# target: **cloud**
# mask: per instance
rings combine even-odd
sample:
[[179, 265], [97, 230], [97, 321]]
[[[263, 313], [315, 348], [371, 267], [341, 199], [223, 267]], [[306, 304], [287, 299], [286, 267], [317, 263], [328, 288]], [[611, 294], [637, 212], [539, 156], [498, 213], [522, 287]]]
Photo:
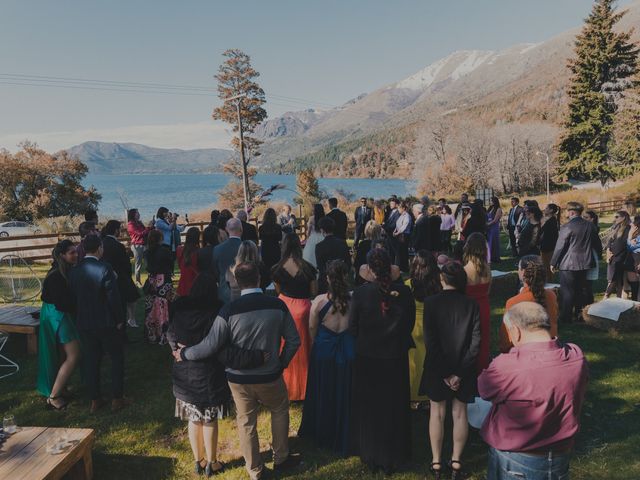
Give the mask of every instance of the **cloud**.
[[229, 148], [229, 142], [232, 135], [230, 129], [221, 123], [215, 122], [199, 122], [201, 123], [165, 125], [148, 125], [132, 126], [104, 129], [89, 129], [74, 131], [36, 133], [23, 133], [0, 135], [0, 146], [14, 152], [18, 144], [26, 139], [36, 142], [39, 146], [48, 151], [58, 151], [88, 141], [118, 142], [123, 143], [127, 142], [143, 144], [149, 146], [161, 148], [180, 148], [184, 149], [205, 148]]

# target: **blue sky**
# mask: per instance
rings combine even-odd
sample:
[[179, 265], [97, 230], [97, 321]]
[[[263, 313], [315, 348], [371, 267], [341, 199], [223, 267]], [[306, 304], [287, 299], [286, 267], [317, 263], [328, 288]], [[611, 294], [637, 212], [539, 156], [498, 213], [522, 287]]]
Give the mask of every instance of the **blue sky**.
[[[593, 3], [589, 0], [349, 0], [179, 1], [2, 0], [0, 23], [0, 74], [19, 74], [216, 87], [213, 77], [226, 48], [241, 48], [249, 54], [261, 76], [260, 81], [267, 94], [300, 98], [300, 101], [273, 100], [266, 105], [270, 116], [323, 104], [338, 105], [354, 97], [403, 78], [458, 49], [501, 49], [517, 43], [540, 42], [568, 29], [580, 26]], [[0, 146], [14, 150], [19, 139], [28, 137], [53, 150], [91, 139], [138, 142], [158, 146], [194, 147], [225, 146], [229, 138], [224, 126], [211, 122], [210, 113], [217, 101], [217, 97], [167, 95], [6, 85], [7, 79], [0, 75]]]

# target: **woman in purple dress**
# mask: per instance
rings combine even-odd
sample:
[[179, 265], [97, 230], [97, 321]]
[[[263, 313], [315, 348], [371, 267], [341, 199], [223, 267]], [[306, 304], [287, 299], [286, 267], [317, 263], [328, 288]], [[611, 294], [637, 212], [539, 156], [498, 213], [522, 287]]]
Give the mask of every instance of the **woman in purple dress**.
[[490, 206], [487, 212], [487, 237], [490, 255], [490, 262], [495, 263], [500, 262], [500, 224], [503, 213], [498, 198], [494, 196], [490, 200]]

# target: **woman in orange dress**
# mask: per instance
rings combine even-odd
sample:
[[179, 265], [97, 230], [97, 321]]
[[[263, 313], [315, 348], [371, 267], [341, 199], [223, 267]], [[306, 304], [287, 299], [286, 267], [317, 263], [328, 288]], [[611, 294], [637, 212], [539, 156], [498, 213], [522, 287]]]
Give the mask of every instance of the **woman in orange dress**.
[[289, 396], [290, 401], [300, 401], [305, 399], [311, 340], [309, 329], [309, 318], [311, 306], [311, 299], [317, 295], [317, 270], [308, 262], [303, 259], [302, 249], [299, 238], [295, 233], [289, 233], [283, 238], [281, 260], [272, 269], [271, 275], [280, 299], [285, 302], [294, 320], [301, 342], [299, 349], [283, 373]]
[[[546, 267], [540, 256], [529, 255], [521, 258], [518, 267], [518, 273], [523, 285], [519, 294], [507, 300], [505, 310], [505, 312], [515, 305], [522, 302], [534, 302], [540, 304], [546, 311], [548, 315], [551, 328], [550, 333], [552, 337], [558, 337], [558, 304], [557, 297], [553, 290], [549, 289], [545, 289], [546, 273]], [[513, 345], [509, 337], [503, 322], [499, 331], [499, 348], [501, 353], [507, 353]]]
[[465, 243], [463, 257], [464, 269], [467, 274], [468, 280], [466, 290], [467, 296], [476, 300], [479, 306], [480, 312], [480, 327], [481, 333], [480, 350], [477, 359], [477, 367], [478, 373], [487, 368], [490, 362], [490, 338], [491, 336], [489, 294], [492, 280], [491, 271], [488, 261], [488, 253], [487, 240], [483, 234], [476, 232], [470, 235]]

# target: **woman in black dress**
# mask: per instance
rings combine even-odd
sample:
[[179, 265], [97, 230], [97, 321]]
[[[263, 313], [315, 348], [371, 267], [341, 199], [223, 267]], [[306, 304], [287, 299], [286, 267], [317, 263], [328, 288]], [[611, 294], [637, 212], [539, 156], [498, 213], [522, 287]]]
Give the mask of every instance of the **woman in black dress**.
[[543, 264], [545, 268], [546, 280], [547, 282], [551, 282], [553, 278], [553, 274], [550, 267], [550, 262], [558, 239], [560, 226], [558, 218], [559, 216], [559, 208], [556, 204], [550, 203], [545, 208], [543, 214], [543, 219], [540, 234], [540, 253]]
[[266, 269], [270, 272], [273, 266], [279, 262], [281, 257], [281, 249], [280, 244], [283, 235], [281, 226], [278, 224], [276, 211], [272, 208], [268, 208], [265, 212], [259, 230], [259, 236], [261, 243], [261, 257]]
[[521, 257], [528, 255], [540, 255], [540, 250], [539, 246], [541, 231], [541, 227], [542, 211], [536, 206], [528, 206], [525, 211], [527, 222], [520, 234], [517, 241], [518, 251], [518, 255]]
[[444, 436], [444, 422], [446, 415], [447, 401], [452, 400], [453, 434], [453, 451], [449, 466], [452, 471], [452, 480], [463, 479], [461, 457], [468, 435], [467, 404], [473, 402], [476, 394], [477, 386], [476, 360], [480, 349], [480, 312], [477, 302], [465, 294], [467, 277], [464, 269], [459, 263], [449, 262], [442, 267], [441, 274], [442, 292], [426, 298], [424, 302], [424, 339], [426, 351], [420, 394], [426, 394], [430, 399], [430, 410], [429, 431], [432, 454], [431, 469], [436, 479], [440, 479], [443, 471], [442, 460], [442, 444]]
[[608, 241], [606, 253], [607, 263], [607, 277], [608, 283], [605, 295], [607, 298], [613, 295], [621, 298], [623, 293], [625, 274], [625, 269], [628, 254], [627, 241], [631, 225], [631, 219], [627, 211], [617, 211], [614, 217], [613, 233]]
[[386, 473], [391, 473], [409, 459], [411, 450], [410, 411], [410, 392], [408, 351], [413, 345], [411, 334], [415, 320], [415, 303], [409, 288], [400, 282], [392, 283], [390, 255], [384, 250], [375, 248], [368, 255], [368, 267], [374, 277], [371, 282], [356, 288], [353, 294], [350, 318], [350, 329], [356, 340], [356, 355], [353, 368], [352, 399], [352, 419], [351, 432], [353, 453], [359, 455], [363, 463], [373, 470], [381, 469]]
[[383, 231], [382, 227], [373, 220], [371, 220], [365, 225], [364, 236], [365, 238], [360, 242], [356, 248], [355, 256], [353, 265], [355, 274], [355, 282], [357, 286], [365, 282], [358, 273], [361, 266], [367, 263], [367, 255], [372, 248], [374, 242], [382, 239]]

